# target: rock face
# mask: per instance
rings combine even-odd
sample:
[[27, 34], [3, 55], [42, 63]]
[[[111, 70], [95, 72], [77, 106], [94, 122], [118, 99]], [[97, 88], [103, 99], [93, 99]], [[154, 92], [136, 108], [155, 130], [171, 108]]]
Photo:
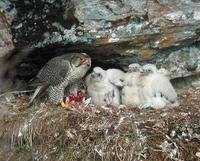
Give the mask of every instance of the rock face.
[[6, 70], [8, 69], [5, 69], [10, 67], [4, 62], [3, 61], [3, 57], [9, 55], [12, 50], [14, 49], [14, 46], [12, 40], [11, 25], [11, 23], [16, 12], [15, 11], [17, 10], [10, 10], [11, 3], [9, 1], [1, 0], [0, 3], [0, 93], [3, 91], [7, 90], [11, 85], [11, 81], [6, 79], [7, 78], [3, 78]]
[[14, 13], [17, 13], [13, 11], [15, 10], [9, 10], [8, 12], [8, 8], [12, 4], [6, 1], [2, 0], [0, 3], [0, 58], [4, 56], [9, 52], [14, 49], [14, 46], [12, 40], [11, 28], [10, 27], [13, 17]]
[[[83, 51], [87, 52], [98, 62], [106, 64], [114, 64], [122, 68], [126, 69], [127, 65], [134, 62], [138, 62], [144, 64], [148, 62], [155, 63], [160, 67], [164, 67], [168, 69], [170, 73], [170, 77], [173, 78], [192, 75], [200, 72], [200, 55], [199, 53], [200, 47], [198, 42], [200, 38], [200, 2], [196, 0], [109, 0], [105, 1], [101, 0], [43, 0], [38, 1], [27, 0], [23, 1], [11, 1], [17, 11], [17, 15], [12, 24], [12, 29], [14, 40], [16, 46], [30, 45], [33, 47], [45, 47], [49, 45], [59, 45], [67, 47], [67, 51]], [[10, 2], [8, 0], [3, 1]]]

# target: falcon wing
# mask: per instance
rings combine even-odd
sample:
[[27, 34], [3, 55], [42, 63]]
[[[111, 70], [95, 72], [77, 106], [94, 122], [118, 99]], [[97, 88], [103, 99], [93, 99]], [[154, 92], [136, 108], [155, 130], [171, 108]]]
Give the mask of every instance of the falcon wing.
[[40, 71], [37, 75], [35, 80], [30, 84], [34, 84], [38, 86], [39, 85], [56, 85], [63, 82], [66, 76], [69, 72], [69, 62], [66, 60], [61, 59], [61, 57], [57, 57], [51, 60], [46, 64], [45, 65]]
[[172, 103], [176, 101], [177, 100], [177, 96], [176, 92], [171, 83], [167, 77], [161, 75], [157, 75], [155, 79], [154, 80], [153, 82], [152, 80], [152, 89], [154, 89], [155, 93], [159, 92], [161, 96], [165, 97], [168, 100]]
[[86, 85], [87, 87], [90, 82], [90, 80], [91, 74], [88, 74], [85, 79], [85, 80]]

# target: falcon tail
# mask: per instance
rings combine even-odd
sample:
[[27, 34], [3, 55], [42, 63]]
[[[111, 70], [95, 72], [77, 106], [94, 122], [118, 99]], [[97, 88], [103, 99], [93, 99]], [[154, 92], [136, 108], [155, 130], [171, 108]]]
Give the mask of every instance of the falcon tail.
[[38, 96], [40, 92], [41, 93], [43, 87], [44, 89], [44, 86], [38, 86], [35, 91], [29, 102], [29, 106], [30, 105], [34, 102], [33, 101], [37, 96], [37, 94]]

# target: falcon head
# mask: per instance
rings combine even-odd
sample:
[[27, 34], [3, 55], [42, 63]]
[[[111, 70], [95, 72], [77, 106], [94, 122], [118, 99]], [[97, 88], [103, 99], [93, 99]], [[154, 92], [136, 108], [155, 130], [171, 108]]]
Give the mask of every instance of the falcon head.
[[139, 72], [143, 73], [143, 69], [139, 64], [135, 63], [131, 64], [128, 66], [128, 72]]
[[106, 70], [105, 72], [102, 68], [98, 67], [95, 67], [93, 70], [92, 74], [91, 72], [91, 78], [95, 80], [96, 81], [100, 82], [101, 81], [105, 78], [106, 74]]
[[145, 75], [153, 74], [157, 73], [158, 70], [157, 69], [156, 65], [152, 64], [147, 64], [142, 67]]
[[73, 53], [70, 59], [70, 63], [73, 70], [75, 68], [84, 69], [89, 69], [91, 66], [91, 60], [89, 56], [85, 53]]

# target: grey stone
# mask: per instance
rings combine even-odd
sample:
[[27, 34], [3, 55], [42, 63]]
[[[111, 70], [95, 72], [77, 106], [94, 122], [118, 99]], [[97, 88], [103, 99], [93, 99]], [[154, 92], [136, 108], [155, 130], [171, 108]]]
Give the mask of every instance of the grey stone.
[[14, 6], [17, 14], [12, 23], [12, 29], [14, 40], [16, 46], [30, 45], [33, 47], [45, 47], [49, 45], [55, 45], [67, 46], [68, 51], [78, 51], [82, 50], [89, 53], [95, 61], [105, 64], [114, 64], [119, 67], [126, 69], [129, 63], [138, 62], [141, 64], [150, 63], [156, 63], [159, 68], [164, 67], [170, 72], [170, 78], [185, 77], [200, 73], [200, 69], [199, 52], [200, 48], [199, 44], [200, 18], [200, 2], [193, 0], [115, 0], [117, 1], [109, 0], [105, 1], [97, 0], [41, 0], [40, 2], [28, 0], [24, 1], [14, 1], [4, 0], [1, 4], [2, 8], [9, 12], [8, 6]]
[[0, 3], [0, 58], [4, 56], [12, 50], [14, 49], [13, 43], [12, 40], [11, 28], [10, 27], [12, 21], [14, 17], [15, 14], [16, 16], [16, 10], [12, 7], [10, 6], [12, 5], [11, 2], [4, 0], [2, 0]]

